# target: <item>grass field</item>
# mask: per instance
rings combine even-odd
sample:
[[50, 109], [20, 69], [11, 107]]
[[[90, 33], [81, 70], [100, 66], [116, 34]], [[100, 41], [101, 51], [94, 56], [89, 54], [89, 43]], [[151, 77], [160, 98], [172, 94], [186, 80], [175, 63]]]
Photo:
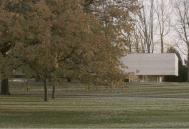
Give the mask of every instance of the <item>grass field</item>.
[[49, 100], [49, 102], [44, 102], [40, 94], [43, 93], [40, 85], [32, 87], [28, 93], [26, 93], [25, 88], [21, 85], [12, 85], [11, 90], [14, 94], [10, 97], [0, 96], [0, 128], [9, 128], [13, 127], [22, 128], [26, 127], [28, 128], [33, 127], [38, 128], [42, 127], [55, 128], [66, 128], [71, 127], [76, 128], [184, 128], [189, 127], [189, 84], [185, 83], [161, 83], [163, 84], [143, 83], [140, 84], [134, 83], [129, 85], [123, 89], [116, 89], [96, 88], [88, 90], [82, 84], [65, 84], [64, 87], [58, 87], [57, 92], [57, 100]]

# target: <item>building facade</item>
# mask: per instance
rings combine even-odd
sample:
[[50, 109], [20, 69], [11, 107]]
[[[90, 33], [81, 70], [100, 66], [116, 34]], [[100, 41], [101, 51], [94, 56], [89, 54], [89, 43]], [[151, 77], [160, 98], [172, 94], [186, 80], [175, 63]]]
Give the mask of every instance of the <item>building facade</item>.
[[[166, 76], [171, 75], [178, 76], [178, 56], [177, 58], [176, 54], [171, 53], [159, 54], [145, 54], [142, 53], [138, 54], [129, 54], [121, 59], [121, 60], [123, 67], [123, 71], [127, 74], [131, 76], [137, 76], [139, 82], [140, 81], [148, 81], [146, 82], [152, 81], [161, 82], [163, 81], [163, 77]], [[132, 81], [131, 78], [130, 81]]]

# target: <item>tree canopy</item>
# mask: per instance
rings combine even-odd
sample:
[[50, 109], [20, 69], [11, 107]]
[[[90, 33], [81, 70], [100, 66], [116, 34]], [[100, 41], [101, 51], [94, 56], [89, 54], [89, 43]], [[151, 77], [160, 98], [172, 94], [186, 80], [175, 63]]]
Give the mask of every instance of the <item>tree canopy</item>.
[[[129, 12], [134, 13], [134, 10], [138, 7], [132, 2], [121, 2], [115, 1], [116, 3], [107, 2], [103, 11], [101, 7], [104, 3], [94, 1], [72, 0], [26, 0], [13, 1], [9, 0], [7, 1], [0, 1], [1, 9], [0, 17], [1, 27], [0, 34], [3, 38], [0, 39], [0, 45], [2, 56], [9, 53], [15, 66], [11, 71], [14, 69], [21, 69], [24, 73], [29, 75], [32, 77], [38, 77], [44, 81], [45, 96], [45, 100], [47, 100], [47, 93], [46, 80], [53, 77], [60, 76], [75, 78], [85, 82], [89, 82], [101, 84], [108, 84], [114, 81], [120, 80], [123, 74], [120, 69], [120, 64], [119, 59], [124, 51], [120, 45], [121, 41], [119, 40], [123, 35], [132, 31], [132, 21]], [[89, 9], [96, 8], [96, 10], [90, 11], [86, 11], [86, 7]], [[3, 58], [7, 61], [9, 56]]]

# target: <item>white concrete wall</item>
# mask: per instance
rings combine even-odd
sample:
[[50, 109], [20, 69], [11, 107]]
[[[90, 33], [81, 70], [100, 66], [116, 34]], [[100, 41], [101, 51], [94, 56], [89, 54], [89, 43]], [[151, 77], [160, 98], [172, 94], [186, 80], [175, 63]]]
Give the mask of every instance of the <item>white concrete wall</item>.
[[178, 76], [178, 58], [175, 54], [169, 53], [171, 54], [166, 53], [168, 54], [129, 54], [121, 59], [122, 64], [128, 68], [123, 68], [124, 72], [128, 73], [132, 73], [135, 75], [173, 75]]

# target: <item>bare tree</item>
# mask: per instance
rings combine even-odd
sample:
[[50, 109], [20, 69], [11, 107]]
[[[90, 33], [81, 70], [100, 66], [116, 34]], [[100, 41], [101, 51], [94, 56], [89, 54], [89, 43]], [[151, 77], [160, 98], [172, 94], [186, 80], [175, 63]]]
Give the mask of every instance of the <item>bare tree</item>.
[[157, 20], [160, 39], [161, 47], [161, 53], [164, 53], [164, 39], [166, 35], [170, 32], [170, 11], [171, 9], [169, 5], [170, 2], [168, 1], [169, 2], [162, 0], [161, 1], [157, 1], [156, 7], [155, 10], [157, 16]]
[[176, 27], [177, 32], [180, 38], [185, 44], [187, 48], [187, 52], [188, 50], [187, 55], [188, 60], [187, 62], [188, 70], [187, 74], [188, 72], [188, 76], [187, 80], [189, 81], [189, 1], [187, 0], [177, 0], [176, 2], [176, 6], [175, 6], [178, 17], [178, 23]]
[[154, 0], [151, 0], [150, 3], [150, 9], [149, 14], [147, 11], [145, 7], [144, 1], [140, 4], [142, 4], [142, 7], [138, 14], [138, 20], [137, 18], [138, 23], [137, 24], [137, 28], [139, 32], [140, 36], [142, 39], [142, 47], [144, 50], [144, 52], [151, 53], [155, 52], [154, 51]]
[[129, 45], [131, 50], [129, 51], [133, 52], [140, 53], [145, 53], [144, 44], [143, 40], [143, 36], [140, 31], [137, 27], [139, 26], [135, 25], [134, 29], [130, 35], [130, 39], [129, 37], [130, 41], [130, 45]]

